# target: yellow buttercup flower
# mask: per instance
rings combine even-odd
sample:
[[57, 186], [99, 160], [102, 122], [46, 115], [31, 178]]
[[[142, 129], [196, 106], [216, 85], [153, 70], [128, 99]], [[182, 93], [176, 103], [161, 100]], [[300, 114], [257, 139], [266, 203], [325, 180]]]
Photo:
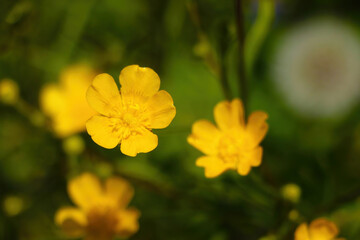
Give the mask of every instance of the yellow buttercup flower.
[[63, 71], [60, 77], [60, 84], [47, 84], [42, 90], [40, 94], [40, 101], [43, 112], [51, 118], [52, 122], [52, 126], [55, 133], [60, 137], [65, 137], [84, 131], [86, 122], [89, 118], [96, 113], [88, 106], [86, 99], [86, 91], [92, 80], [97, 74], [89, 67], [85, 65], [75, 65], [67, 68]]
[[152, 69], [131, 65], [122, 70], [119, 78], [121, 87], [120, 92], [113, 78], [109, 75], [104, 73], [97, 76], [93, 81], [87, 92], [87, 99], [90, 106], [100, 114], [94, 116], [87, 122], [86, 127], [89, 134], [96, 143], [102, 147], [110, 149], [115, 147], [120, 144], [121, 152], [126, 155], [131, 156], [135, 156], [139, 153], [144, 153], [149, 152], [156, 148], [158, 144], [158, 137], [150, 131], [153, 129], [159, 129], [167, 127], [170, 124], [176, 113], [172, 98], [167, 92], [163, 90], [159, 91], [160, 85], [160, 78]]
[[214, 109], [214, 115], [218, 128], [210, 122], [206, 120], [200, 120], [194, 123], [192, 127], [192, 132], [187, 141], [196, 148], [203, 152], [207, 156], [203, 156], [197, 159], [196, 165], [205, 168], [205, 176], [209, 178], [215, 177], [227, 170], [232, 169], [236, 170], [241, 175], [247, 175], [250, 171], [252, 167], [259, 166], [261, 163], [263, 149], [258, 145], [264, 137], [268, 129], [268, 124], [264, 121], [269, 117], [265, 112], [259, 111], [252, 113], [248, 119], [247, 125], [245, 124], [244, 115], [244, 111], [242, 103], [238, 98], [231, 101], [223, 101], [217, 104]]
[[295, 240], [344, 240], [346, 239], [340, 238], [336, 238], [337, 234], [338, 236], [339, 231], [337, 227], [334, 223], [323, 218], [319, 218], [311, 222], [309, 226], [305, 223], [303, 223], [296, 229], [295, 234]]
[[73, 179], [68, 184], [68, 192], [71, 199], [78, 207], [66, 207], [62, 208], [56, 213], [55, 220], [56, 224], [61, 227], [66, 236], [76, 238], [83, 237], [87, 240], [110, 240], [117, 236], [120, 237], [126, 237], [133, 234], [138, 231], [138, 219], [140, 215], [139, 211], [133, 208], [126, 208], [133, 196], [134, 192], [133, 188], [123, 179], [116, 177], [108, 178], [103, 185], [95, 175], [89, 173], [85, 173]]

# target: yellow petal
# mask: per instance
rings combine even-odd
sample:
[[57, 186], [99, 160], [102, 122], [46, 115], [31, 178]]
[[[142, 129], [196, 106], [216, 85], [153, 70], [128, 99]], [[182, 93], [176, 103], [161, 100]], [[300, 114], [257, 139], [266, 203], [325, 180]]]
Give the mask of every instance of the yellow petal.
[[[40, 101], [41, 107], [44, 113], [50, 117], [53, 129], [56, 134], [60, 137], [65, 137], [82, 130], [78, 125], [74, 127], [74, 119], [70, 117], [69, 105], [66, 99], [66, 97], [62, 90], [57, 86], [53, 84], [45, 86], [42, 90], [40, 94]], [[85, 121], [84, 123], [83, 127], [85, 127]]]
[[150, 128], [155, 129], [159, 129], [167, 127], [171, 122], [175, 116], [176, 112], [173, 102], [173, 100], [169, 93], [163, 90], [161, 90], [149, 99], [147, 106], [148, 110], [150, 114]]
[[107, 178], [105, 185], [105, 193], [109, 198], [114, 200], [118, 206], [120, 208], [124, 208], [128, 205], [132, 198], [134, 193], [134, 191], [132, 187], [128, 182], [121, 178], [117, 177]]
[[235, 168], [234, 167], [232, 164], [226, 163], [225, 163], [218, 158], [216, 157], [207, 156], [203, 156], [199, 158], [198, 158], [196, 162], [196, 166], [204, 167], [205, 169], [205, 176], [208, 178], [213, 178], [218, 176], [224, 172], [225, 171], [231, 169]]
[[110, 75], [104, 73], [96, 76], [88, 90], [87, 89], [86, 97], [89, 104], [94, 110], [103, 115], [108, 116], [112, 116], [116, 115], [120, 111], [122, 106], [120, 94], [117, 86], [114, 80]]
[[339, 232], [337, 227], [334, 223], [327, 220], [323, 218], [319, 218], [313, 221], [312, 221], [309, 227], [309, 233], [311, 237], [311, 239], [328, 240], [330, 240], [334, 238], [338, 235]]
[[306, 223], [301, 224], [296, 230], [295, 233], [295, 240], [310, 240], [308, 229], [308, 227]]
[[118, 216], [118, 222], [117, 229], [116, 231], [118, 236], [122, 237], [126, 237], [138, 231], [139, 228], [138, 219], [140, 217], [140, 213], [137, 209], [130, 208], [129, 209], [121, 211], [119, 211]]
[[244, 152], [244, 161], [246, 161], [251, 166], [257, 167], [258, 166], [261, 164], [263, 151], [262, 147], [258, 147], [248, 152]]
[[243, 106], [241, 100], [237, 99], [235, 99], [231, 102], [227, 101], [223, 101], [217, 104], [214, 109], [214, 114], [215, 120], [220, 129], [225, 130], [231, 129], [231, 128], [235, 127], [244, 126], [244, 113]]
[[87, 131], [89, 135], [90, 135], [94, 142], [103, 147], [109, 149], [116, 147], [119, 143], [121, 139], [121, 137], [118, 133], [112, 119], [107, 117], [96, 115], [98, 116], [94, 116], [87, 121], [86, 126]]
[[145, 67], [140, 67], [137, 65], [131, 65], [124, 68], [121, 72], [119, 78], [121, 86], [121, 93], [127, 94], [131, 93], [136, 94], [143, 96], [150, 97], [157, 93], [160, 87], [160, 79], [156, 72], [149, 68]]
[[59, 210], [58, 210], [55, 216], [55, 223], [59, 226], [60, 226], [62, 230], [67, 236], [72, 237], [80, 237], [84, 235], [85, 233], [85, 229], [87, 224], [87, 220], [85, 215], [84, 212], [79, 209], [70, 207], [66, 207]]
[[239, 163], [237, 168], [237, 172], [241, 175], [244, 176], [248, 175], [249, 171], [250, 173], [251, 167], [249, 163]]
[[217, 153], [217, 147], [218, 141], [220, 137], [220, 131], [210, 122], [206, 120], [200, 120], [196, 122], [195, 122], [192, 127], [192, 131], [191, 135], [187, 138], [188, 143], [204, 153], [204, 154], [211, 155], [216, 155]]
[[92, 206], [102, 197], [103, 193], [102, 187], [100, 182], [98, 178], [94, 175], [90, 173], [85, 173], [81, 175], [70, 180], [68, 184], [68, 191], [69, 195], [73, 202], [81, 208], [86, 209]]
[[255, 146], [259, 144], [266, 134], [268, 130], [268, 124], [265, 122], [268, 117], [266, 113], [261, 111], [257, 111], [257, 112], [252, 113], [249, 117], [246, 128], [246, 130], [249, 136], [250, 141], [252, 142], [249, 144]]
[[47, 114], [51, 116], [52, 116], [60, 111], [59, 110], [63, 108], [65, 105], [63, 94], [60, 89], [60, 88], [53, 84], [49, 84], [51, 85], [47, 85], [41, 90], [40, 95], [40, 104], [43, 111]]
[[75, 92], [76, 90], [80, 90], [85, 93], [87, 89], [91, 84], [92, 81], [96, 75], [95, 71], [89, 66], [85, 64], [76, 64], [70, 66], [66, 68], [62, 72], [60, 76], [60, 80], [61, 86], [63, 86], [66, 90]]
[[92, 79], [88, 76], [87, 79], [79, 79], [76, 74], [72, 79], [70, 75], [65, 78], [69, 78], [67, 81], [68, 86], [63, 87], [63, 84], [59, 86], [55, 85], [48, 85], [43, 88], [40, 95], [41, 106], [45, 114], [49, 115], [52, 121], [52, 127], [58, 137], [66, 137], [76, 133], [84, 131], [86, 122], [89, 118], [95, 114], [95, 113], [89, 106], [86, 100], [85, 95], [86, 91], [90, 84]]
[[252, 167], [256, 167], [260, 165], [262, 160], [262, 155], [263, 151], [262, 147], [258, 147], [250, 151], [245, 151], [242, 153], [242, 157], [239, 162], [237, 168], [237, 170], [239, 174], [244, 176], [248, 174], [250, 172], [251, 168]]
[[139, 153], [146, 153], [151, 151], [157, 147], [158, 143], [158, 137], [150, 131], [145, 129], [142, 132], [135, 135], [130, 135], [127, 139], [123, 139], [121, 143], [121, 152], [126, 155], [131, 156], [135, 156]]

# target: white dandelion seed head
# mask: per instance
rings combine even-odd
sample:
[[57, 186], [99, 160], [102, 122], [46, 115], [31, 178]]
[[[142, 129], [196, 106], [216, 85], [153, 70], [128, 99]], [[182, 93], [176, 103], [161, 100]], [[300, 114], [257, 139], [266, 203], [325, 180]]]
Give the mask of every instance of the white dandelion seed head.
[[358, 102], [360, 95], [360, 41], [356, 33], [351, 27], [346, 24], [334, 19], [318, 19], [304, 23], [288, 32], [279, 43], [273, 64], [273, 79], [278, 90], [283, 94], [286, 99], [288, 104], [300, 113], [311, 118], [318, 118], [339, 116], [346, 113]]

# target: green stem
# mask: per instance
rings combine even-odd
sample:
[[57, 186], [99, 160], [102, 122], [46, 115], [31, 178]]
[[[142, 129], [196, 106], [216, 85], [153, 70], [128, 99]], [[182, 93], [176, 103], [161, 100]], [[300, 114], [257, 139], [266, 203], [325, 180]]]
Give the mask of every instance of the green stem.
[[276, 189], [263, 181], [263, 180], [256, 172], [252, 171], [249, 175], [249, 177], [254, 183], [256, 185], [260, 188], [259, 189], [269, 195], [273, 198], [275, 199], [279, 199], [280, 198], [279, 193]]
[[247, 87], [248, 89], [245, 69], [245, 53], [244, 49], [245, 43], [245, 34], [244, 25], [243, 8], [242, 1], [240, 0], [235, 0], [235, 10], [236, 18], [237, 34], [238, 38], [239, 60], [238, 72], [239, 80], [239, 92], [241, 95], [245, 110], [247, 109], [248, 102]]
[[245, 44], [245, 57], [246, 73], [249, 79], [252, 79], [252, 72], [255, 61], [268, 34], [271, 28], [272, 23], [275, 15], [275, 0], [259, 0], [258, 3], [258, 11], [257, 16], [255, 21], [246, 35]]
[[220, 74], [220, 76], [219, 77], [222, 88], [222, 90], [226, 99], [229, 100], [233, 99], [232, 98], [229, 84], [227, 80], [227, 77], [225, 64], [223, 58], [221, 61]]
[[38, 127], [42, 127], [46, 128], [45, 121], [45, 116], [37, 109], [29, 104], [25, 101], [23, 99], [19, 98], [19, 99], [14, 106], [14, 107], [18, 112], [26, 117], [34, 126]]
[[219, 35], [221, 36], [220, 43], [220, 56], [216, 56], [208, 38], [208, 37], [203, 30], [197, 6], [194, 1], [189, 0], [186, 4], [187, 8], [190, 18], [194, 25], [197, 31], [198, 39], [199, 43], [207, 46], [207, 50], [203, 53], [201, 57], [202, 57], [205, 63], [213, 74], [218, 78], [225, 98], [229, 100], [233, 97], [232, 96], [230, 86], [227, 77], [225, 65], [225, 59], [226, 46], [228, 45], [226, 35], [226, 27], [224, 27], [222, 33]]
[[228, 79], [226, 68], [226, 54], [229, 40], [228, 36], [228, 32], [227, 27], [225, 22], [223, 25], [222, 23], [220, 27], [219, 52], [219, 59], [220, 63], [219, 64], [219, 72], [220, 70], [219, 77], [220, 81], [224, 95], [227, 100], [231, 100], [232, 96], [230, 86]]

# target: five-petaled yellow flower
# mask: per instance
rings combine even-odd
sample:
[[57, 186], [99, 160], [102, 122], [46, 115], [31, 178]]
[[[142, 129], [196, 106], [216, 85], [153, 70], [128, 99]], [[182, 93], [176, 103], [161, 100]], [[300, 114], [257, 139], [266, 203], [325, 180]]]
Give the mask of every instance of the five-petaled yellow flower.
[[74, 65], [67, 68], [63, 71], [60, 77], [60, 84], [47, 84], [42, 90], [40, 94], [40, 101], [43, 112], [51, 118], [54, 132], [60, 137], [67, 137], [74, 134], [85, 131], [86, 121], [96, 113], [88, 106], [86, 99], [86, 91], [92, 80], [97, 74], [87, 65], [80, 64], [78, 65]]
[[124, 237], [129, 236], [137, 231], [139, 227], [138, 225], [139, 211], [133, 208], [126, 208], [132, 198], [134, 193], [133, 188], [123, 179], [116, 177], [108, 178], [103, 185], [95, 175], [89, 173], [85, 173], [73, 179], [68, 184], [68, 193], [72, 200], [78, 207], [66, 207], [62, 208], [56, 213], [55, 220], [56, 224], [59, 225], [66, 235], [74, 238], [83, 237], [87, 240], [112, 240], [115, 236]]
[[339, 231], [337, 227], [334, 223], [323, 218], [319, 218], [311, 222], [309, 226], [305, 223], [303, 223], [296, 229], [295, 234], [295, 240], [346, 240], [343, 238], [336, 238], [337, 234], [338, 236]]
[[218, 128], [210, 122], [206, 120], [200, 120], [194, 123], [192, 127], [192, 132], [187, 141], [196, 148], [203, 152], [207, 156], [203, 156], [197, 159], [196, 165], [205, 168], [205, 176], [209, 178], [215, 177], [227, 170], [232, 169], [236, 170], [241, 175], [247, 175], [252, 167], [260, 165], [263, 151], [259, 144], [264, 137], [268, 129], [268, 124], [264, 121], [269, 117], [265, 112], [259, 111], [252, 113], [248, 119], [247, 125], [245, 124], [244, 115], [244, 111], [242, 103], [238, 98], [231, 101], [223, 101], [217, 104], [214, 109], [214, 115]]
[[158, 144], [158, 137], [150, 131], [153, 129], [159, 129], [167, 127], [171, 122], [176, 112], [171, 95], [163, 90], [159, 91], [160, 85], [160, 78], [152, 69], [135, 65], [130, 65], [122, 70], [119, 78], [121, 87], [119, 91], [114, 79], [109, 75], [104, 73], [97, 76], [93, 81], [87, 92], [87, 99], [90, 106], [100, 114], [88, 120], [86, 127], [89, 134], [96, 143], [101, 146], [108, 149], [113, 148], [120, 144], [121, 152], [129, 156], [135, 156], [139, 153], [144, 153], [149, 152], [156, 148]]

